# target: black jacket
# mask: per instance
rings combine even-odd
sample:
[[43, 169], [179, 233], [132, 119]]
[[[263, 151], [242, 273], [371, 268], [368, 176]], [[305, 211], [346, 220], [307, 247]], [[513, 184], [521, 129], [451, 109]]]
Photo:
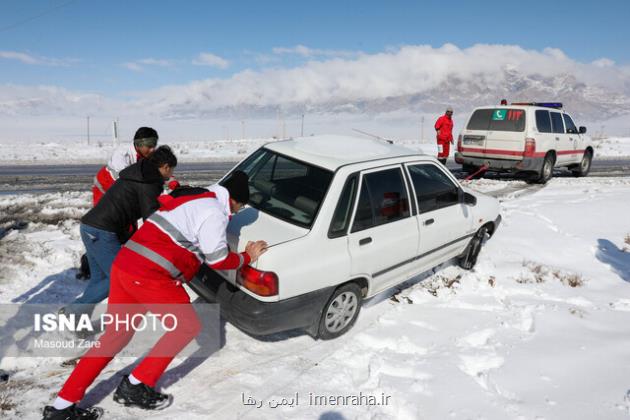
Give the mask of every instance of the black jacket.
[[145, 158], [122, 170], [118, 179], [106, 192], [97, 205], [82, 217], [81, 223], [103, 230], [116, 233], [121, 241], [125, 242], [131, 235], [130, 226], [134, 226], [139, 218], [147, 219], [160, 206], [157, 199], [163, 191], [164, 180], [156, 165]]

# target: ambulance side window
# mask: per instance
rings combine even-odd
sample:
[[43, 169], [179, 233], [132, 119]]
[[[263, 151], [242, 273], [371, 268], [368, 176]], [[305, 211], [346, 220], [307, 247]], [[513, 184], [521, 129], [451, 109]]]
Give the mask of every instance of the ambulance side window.
[[565, 132], [562, 115], [558, 112], [550, 112], [553, 133], [564, 134]]

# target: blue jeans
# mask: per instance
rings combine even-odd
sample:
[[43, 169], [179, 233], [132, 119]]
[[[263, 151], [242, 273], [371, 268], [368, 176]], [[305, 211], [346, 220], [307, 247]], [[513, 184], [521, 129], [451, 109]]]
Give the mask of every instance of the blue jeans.
[[111, 267], [115, 258], [121, 247], [121, 244], [116, 233], [110, 232], [83, 224], [80, 224], [80, 235], [85, 247], [91, 275], [86, 288], [82, 295], [75, 300], [65, 311], [69, 313], [87, 313], [91, 314], [97, 304], [107, 298], [109, 294], [110, 276]]

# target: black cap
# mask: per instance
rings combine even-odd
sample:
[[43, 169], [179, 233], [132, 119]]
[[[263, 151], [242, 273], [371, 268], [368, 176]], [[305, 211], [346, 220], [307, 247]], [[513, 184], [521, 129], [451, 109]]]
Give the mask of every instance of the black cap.
[[239, 170], [237, 170], [230, 175], [228, 179], [223, 182], [223, 186], [227, 189], [229, 193], [231, 198], [238, 202], [243, 204], [247, 204], [249, 200], [249, 187], [248, 183], [249, 179], [247, 174]]

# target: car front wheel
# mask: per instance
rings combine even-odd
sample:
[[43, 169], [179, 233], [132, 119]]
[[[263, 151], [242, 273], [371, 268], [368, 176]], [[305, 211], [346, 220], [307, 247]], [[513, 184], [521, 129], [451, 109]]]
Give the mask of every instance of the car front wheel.
[[460, 257], [459, 263], [460, 267], [467, 270], [471, 270], [476, 265], [477, 259], [483, 244], [487, 236], [488, 231], [485, 226], [478, 230], [469, 243], [463, 254]]
[[333, 294], [325, 306], [322, 315], [319, 326], [318, 337], [325, 340], [337, 338], [347, 332], [354, 324], [359, 314], [362, 303], [362, 292], [360, 287], [355, 283], [348, 283], [338, 288]]

